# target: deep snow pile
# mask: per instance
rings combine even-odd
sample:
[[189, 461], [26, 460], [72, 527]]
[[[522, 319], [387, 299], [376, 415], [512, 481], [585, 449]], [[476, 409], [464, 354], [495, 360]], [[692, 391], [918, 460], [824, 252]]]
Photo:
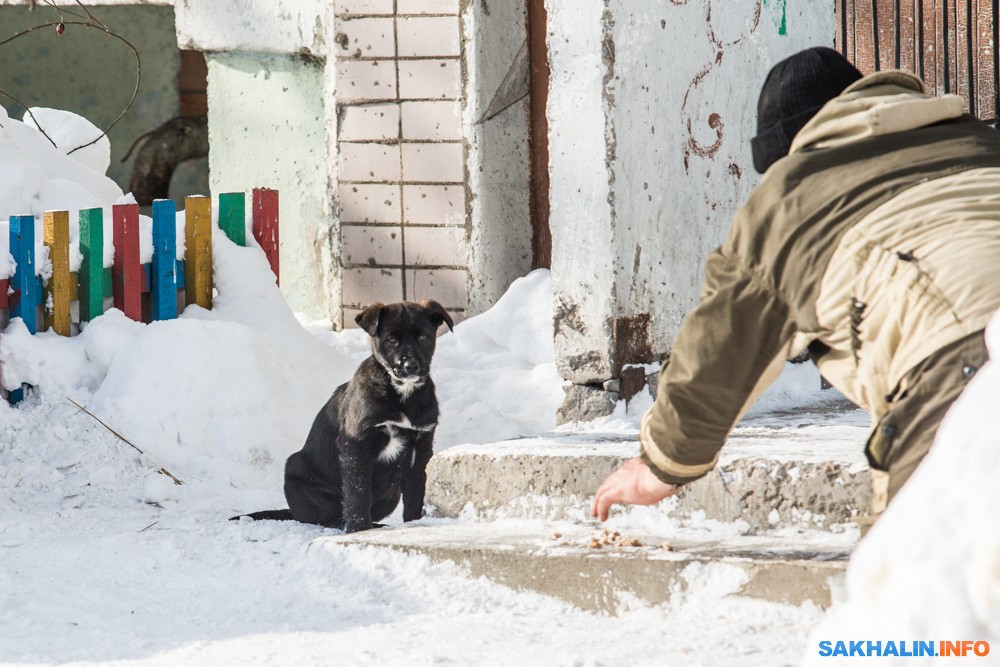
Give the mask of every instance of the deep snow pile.
[[[851, 558], [847, 576], [848, 602], [835, 606], [813, 633], [804, 660], [809, 665], [827, 664], [818, 654], [818, 642], [844, 640], [983, 640], [991, 642], [989, 664], [998, 664], [1000, 652], [1000, 417], [1000, 318], [997, 314], [986, 331], [991, 360], [980, 369], [944, 419], [932, 450]], [[907, 658], [881, 659], [881, 664], [907, 663]], [[911, 662], [923, 664], [927, 659], [911, 658]]]

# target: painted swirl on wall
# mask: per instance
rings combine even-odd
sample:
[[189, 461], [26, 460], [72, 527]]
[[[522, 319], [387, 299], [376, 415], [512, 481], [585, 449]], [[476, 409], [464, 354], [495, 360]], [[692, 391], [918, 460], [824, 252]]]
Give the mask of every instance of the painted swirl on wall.
[[[688, 104], [692, 94], [701, 87], [706, 78], [721, 64], [727, 49], [737, 46], [751, 35], [756, 32], [760, 24], [763, 0], [755, 0], [753, 7], [753, 13], [745, 30], [734, 39], [724, 40], [718, 34], [712, 21], [712, 3], [707, 1], [705, 21], [708, 37], [715, 50], [715, 57], [700, 70], [691, 81], [685, 93], [682, 105], [682, 115], [685, 120], [687, 132], [684, 154], [685, 173], [689, 171], [690, 155], [695, 155], [700, 157], [711, 158], [720, 150], [725, 136], [725, 124], [720, 114], [714, 111], [709, 113], [707, 119], [701, 120], [714, 132], [715, 138], [711, 143], [699, 140], [695, 135], [696, 120], [688, 109]], [[685, 5], [687, 0], [670, 0], [673, 5]]]

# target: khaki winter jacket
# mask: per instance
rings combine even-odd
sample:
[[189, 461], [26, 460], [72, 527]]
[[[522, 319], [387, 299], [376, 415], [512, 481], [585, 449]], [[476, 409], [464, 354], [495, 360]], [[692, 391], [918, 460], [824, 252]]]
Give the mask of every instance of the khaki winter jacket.
[[1000, 307], [1000, 133], [963, 113], [963, 103], [957, 96], [927, 97], [918, 78], [902, 72], [882, 72], [861, 79], [825, 106], [796, 136], [788, 156], [774, 164], [734, 220], [724, 244], [709, 256], [700, 304], [686, 317], [660, 381], [656, 402], [642, 420], [640, 438], [643, 459], [662, 481], [681, 485], [702, 476], [715, 466], [727, 435], [753, 401], [780, 373], [784, 361], [808, 346], [824, 377], [877, 420], [906, 388], [907, 372], [941, 347], [984, 328], [991, 314]]

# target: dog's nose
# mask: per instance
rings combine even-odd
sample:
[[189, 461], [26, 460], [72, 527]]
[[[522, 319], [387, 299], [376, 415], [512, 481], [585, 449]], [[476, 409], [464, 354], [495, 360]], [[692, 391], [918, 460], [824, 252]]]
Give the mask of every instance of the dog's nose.
[[403, 369], [405, 373], [412, 374], [416, 374], [420, 369], [420, 365], [416, 360], [412, 359], [413, 358], [404, 360], [403, 365]]

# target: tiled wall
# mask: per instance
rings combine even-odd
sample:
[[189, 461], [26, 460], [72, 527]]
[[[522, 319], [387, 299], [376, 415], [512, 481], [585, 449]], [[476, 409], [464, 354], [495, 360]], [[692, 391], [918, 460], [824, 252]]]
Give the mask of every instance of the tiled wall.
[[337, 12], [337, 84], [339, 159], [339, 194], [342, 241], [344, 324], [352, 327], [357, 311], [374, 301], [437, 299], [460, 320], [468, 304], [468, 261], [464, 148], [462, 140], [462, 92], [459, 0], [339, 0]]

